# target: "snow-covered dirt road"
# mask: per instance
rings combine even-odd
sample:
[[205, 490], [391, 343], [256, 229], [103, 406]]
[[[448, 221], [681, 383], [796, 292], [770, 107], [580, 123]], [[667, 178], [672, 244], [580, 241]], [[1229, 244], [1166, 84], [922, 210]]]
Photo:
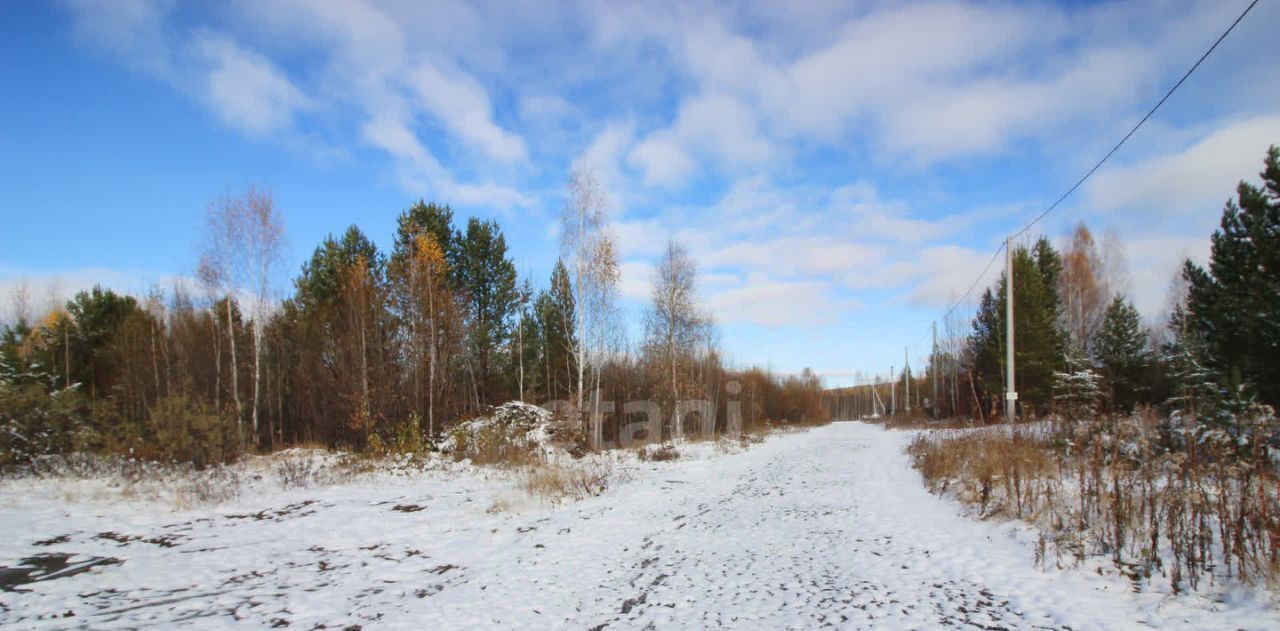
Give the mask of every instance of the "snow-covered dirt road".
[[[0, 626], [127, 627], [183, 621], [200, 627], [249, 626], [404, 628], [812, 628], [826, 626], [845, 628], [1274, 628], [1275, 614], [1255, 602], [1229, 604], [1135, 592], [1123, 580], [1075, 570], [1036, 570], [1028, 534], [1015, 525], [978, 522], [959, 515], [958, 505], [927, 494], [901, 452], [908, 435], [857, 423], [839, 423], [807, 432], [779, 435], [742, 453], [700, 460], [636, 465], [631, 480], [600, 497], [566, 505], [494, 512], [487, 509], [511, 491], [509, 482], [454, 475], [370, 480], [342, 487], [291, 491], [202, 512], [159, 513], [18, 497], [0, 496], [0, 584]], [[22, 558], [71, 553], [70, 559], [42, 556], [27, 565], [55, 564], [30, 574], [47, 580], [19, 582]]]

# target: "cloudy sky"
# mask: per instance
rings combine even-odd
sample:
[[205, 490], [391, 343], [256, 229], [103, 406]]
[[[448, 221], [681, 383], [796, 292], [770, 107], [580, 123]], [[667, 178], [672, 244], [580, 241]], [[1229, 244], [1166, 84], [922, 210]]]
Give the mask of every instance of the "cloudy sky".
[[[623, 290], [635, 338], [656, 255], [670, 236], [684, 242], [700, 264], [702, 296], [718, 318], [729, 358], [789, 372], [809, 365], [836, 383], [901, 364], [905, 346], [916, 359], [928, 353], [928, 325], [973, 282], [1003, 238], [1046, 207], [1125, 133], [1245, 7], [1247, 0], [1033, 3], [899, 2], [422, 2], [407, 0], [172, 2], [160, 0], [5, 3], [0, 10], [0, 293], [24, 284], [36, 306], [95, 281], [132, 291], [188, 275], [195, 266], [202, 210], [216, 196], [257, 182], [271, 187], [288, 226], [290, 277], [322, 237], [354, 223], [388, 247], [396, 214], [420, 197], [453, 205], [457, 213], [500, 220], [520, 270], [542, 286], [556, 256], [555, 226], [568, 173], [577, 164], [596, 170], [605, 185], [623, 257]], [[1206, 256], [1209, 236], [1238, 179], [1255, 179], [1267, 144], [1280, 142], [1280, 41], [1274, 38], [1280, 3], [1264, 0], [1156, 116], [1110, 163], [1035, 231], [1060, 240], [1078, 220], [1122, 244], [1131, 295], [1147, 318], [1158, 319], [1179, 259]]]

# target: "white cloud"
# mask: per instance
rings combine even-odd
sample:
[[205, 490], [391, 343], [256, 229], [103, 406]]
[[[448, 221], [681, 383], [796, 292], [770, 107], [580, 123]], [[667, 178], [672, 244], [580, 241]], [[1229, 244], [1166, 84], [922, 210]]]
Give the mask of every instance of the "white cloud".
[[574, 110], [573, 106], [565, 99], [555, 94], [524, 94], [518, 98], [518, 109], [520, 118], [527, 123], [536, 124], [557, 124], [563, 119], [571, 115]]
[[174, 70], [164, 28], [164, 23], [172, 3], [160, 0], [121, 0], [114, 2], [103, 2], [99, 0], [66, 0], [71, 13], [73, 34], [81, 40], [111, 53], [137, 71], [158, 78], [170, 79]]
[[850, 21], [834, 43], [799, 59], [786, 68], [787, 81], [768, 95], [774, 111], [786, 112], [785, 103], [795, 103], [785, 122], [796, 130], [815, 135], [839, 134], [852, 117], [870, 111], [892, 113], [897, 107], [925, 95], [939, 83], [981, 64], [999, 60], [1033, 35], [1031, 25], [1019, 12], [997, 7], [977, 7], [949, 1], [906, 5], [889, 5], [890, 9], [870, 12], [866, 16]]
[[459, 204], [500, 209], [504, 211], [531, 207], [534, 203], [529, 196], [512, 187], [494, 183], [478, 183], [458, 182], [447, 178], [438, 182], [434, 190], [444, 199], [453, 200]]
[[434, 157], [428, 152], [415, 135], [403, 122], [390, 117], [379, 117], [367, 121], [362, 128], [362, 136], [368, 142], [386, 151], [399, 159], [406, 160], [422, 168], [435, 169], [437, 164]]
[[627, 158], [629, 163], [644, 171], [644, 181], [646, 185], [673, 186], [686, 180], [693, 175], [697, 168], [695, 161], [679, 144], [678, 140], [670, 133], [659, 133], [649, 137], [637, 145]]
[[[607, 52], [657, 45], [673, 58], [676, 75], [691, 82], [689, 104], [710, 94], [740, 105], [749, 119], [764, 122], [759, 133], [772, 142], [801, 140], [834, 146], [866, 141], [890, 157], [906, 158], [922, 166], [1008, 152], [1021, 140], [1055, 141], [1068, 129], [1097, 128], [1110, 134], [1116, 121], [1127, 121], [1162, 86], [1166, 76], [1182, 69], [1187, 43], [1207, 37], [1231, 16], [1220, 4], [1203, 2], [1159, 3], [1153, 19], [1153, 3], [1072, 7], [1037, 4], [992, 4], [941, 0], [917, 3], [881, 3], [841, 10], [807, 10], [808, 31], [770, 28], [778, 17], [762, 18], [758, 8], [687, 7], [674, 11], [602, 8], [594, 12], [593, 34]], [[691, 168], [681, 157], [703, 158], [677, 129], [679, 123], [654, 133], [632, 161], [645, 170], [650, 184], [673, 185]], [[727, 126], [736, 116], [718, 116]], [[1263, 59], [1253, 59], [1260, 69], [1267, 66]], [[831, 22], [811, 22], [821, 15]]]
[[656, 268], [651, 262], [636, 260], [627, 260], [620, 265], [620, 271], [621, 279], [619, 285], [619, 292], [622, 297], [644, 302], [651, 300], [653, 296], [653, 279]]
[[883, 250], [876, 246], [818, 236], [804, 236], [759, 240], [736, 240], [701, 254], [698, 261], [708, 269], [743, 267], [754, 270], [766, 270], [772, 274], [787, 277], [838, 274], [878, 260], [883, 256]]
[[1142, 210], [1149, 217], [1169, 213], [1188, 214], [1195, 213], [1215, 218], [1220, 215], [1224, 200], [1234, 197], [1236, 185], [1241, 179], [1254, 181], [1268, 146], [1280, 140], [1280, 115], [1268, 115], [1231, 122], [1217, 129], [1180, 151], [1154, 156], [1125, 165], [1106, 168], [1090, 180], [1085, 187], [1091, 207], [1100, 211]]
[[109, 53], [132, 70], [166, 83], [175, 89], [200, 101], [221, 121], [247, 134], [258, 136], [271, 132], [289, 129], [297, 112], [311, 107], [311, 101], [290, 80], [285, 73], [268, 59], [244, 46], [227, 34], [199, 28], [188, 34], [178, 32], [169, 22], [173, 3], [162, 0], [122, 0], [118, 2], [96, 2], [89, 0], [72, 0], [66, 4], [70, 12], [73, 32], [80, 41]]
[[685, 182], [698, 173], [699, 167], [692, 156], [704, 156], [731, 167], [762, 164], [773, 158], [776, 153], [774, 146], [762, 136], [754, 113], [735, 99], [724, 94], [703, 94], [685, 101], [671, 127], [653, 133], [640, 142], [628, 157], [629, 162], [644, 172], [646, 183], [664, 186], [675, 186]]
[[490, 182], [467, 183], [455, 180], [403, 122], [388, 117], [370, 120], [361, 128], [362, 136], [366, 142], [387, 152], [399, 160], [399, 174], [404, 188], [423, 194], [449, 200], [453, 203], [496, 208], [505, 211], [520, 207], [530, 207], [535, 203], [528, 196], [514, 188]]
[[[271, 136], [293, 146], [318, 151], [321, 157], [336, 153], [323, 141], [305, 136], [296, 123], [299, 117], [314, 110], [327, 115], [353, 104], [365, 115], [355, 123], [357, 137], [393, 157], [402, 184], [414, 194], [456, 195], [455, 203], [499, 206], [500, 210], [530, 203], [528, 197], [507, 184], [491, 181], [486, 161], [504, 165], [525, 163], [529, 154], [521, 136], [496, 124], [491, 98], [480, 82], [451, 62], [428, 63], [404, 33], [405, 8], [357, 0], [304, 2], [239, 3], [232, 15], [241, 19], [227, 31], [178, 24], [167, 1], [126, 0], [109, 2], [73, 0], [68, 4], [74, 31], [82, 42], [110, 52], [132, 69], [162, 81], [205, 104], [218, 119], [251, 136]], [[418, 133], [421, 118], [433, 122], [479, 158], [477, 173], [466, 181], [457, 176], [458, 164], [470, 165], [464, 152], [446, 168], [433, 154]], [[321, 64], [307, 66], [309, 72], [292, 74], [261, 51], [318, 52]], [[245, 43], [256, 35], [272, 44], [256, 50]]]
[[917, 244], [934, 241], [947, 236], [955, 237], [958, 231], [968, 226], [976, 217], [975, 213], [953, 214], [937, 220], [927, 220], [914, 217], [907, 204], [896, 200], [881, 200], [874, 184], [864, 181], [836, 188], [831, 193], [829, 202], [833, 215], [838, 219], [847, 219], [851, 221], [850, 232], [863, 239], [882, 240], [907, 244]]
[[919, 279], [907, 294], [907, 299], [911, 304], [936, 308], [950, 306], [978, 279], [976, 287], [968, 300], [975, 304], [983, 289], [994, 283], [1002, 270], [1001, 261], [996, 261], [980, 279], [979, 275], [992, 257], [994, 251], [980, 251], [957, 245], [941, 245], [921, 249], [911, 267], [911, 275]]
[[1140, 312], [1151, 322], [1163, 316], [1168, 303], [1168, 291], [1174, 279], [1180, 272], [1181, 266], [1188, 257], [1204, 265], [1209, 258], [1210, 242], [1208, 234], [1197, 237], [1187, 237], [1172, 235], [1139, 235], [1126, 236], [1122, 241], [1125, 257], [1128, 261], [1131, 281], [1128, 294]]
[[627, 178], [622, 171], [620, 164], [623, 154], [632, 143], [634, 136], [634, 125], [629, 121], [614, 120], [606, 124], [592, 139], [586, 148], [572, 161], [571, 168], [591, 170], [605, 190], [607, 211], [616, 218], [625, 214], [627, 207]]
[[624, 220], [613, 225], [615, 237], [621, 256], [643, 256], [656, 257], [664, 251], [669, 239], [672, 235], [670, 229], [657, 220]]
[[205, 33], [197, 37], [193, 44], [196, 53], [208, 66], [203, 93], [213, 112], [226, 123], [250, 134], [259, 135], [290, 127], [297, 111], [310, 107], [310, 101], [267, 59], [242, 47], [226, 36]]
[[446, 72], [430, 64], [421, 64], [411, 73], [410, 80], [422, 105], [464, 142], [491, 158], [506, 163], [523, 162], [527, 157], [527, 150], [521, 137], [504, 130], [492, 121], [492, 106], [485, 90], [474, 78], [457, 71]]
[[831, 286], [825, 282], [817, 280], [803, 280], [789, 281], [773, 279], [762, 275], [752, 275], [742, 286], [714, 293], [709, 297], [709, 303], [717, 320], [728, 323], [747, 322], [768, 326], [807, 326], [827, 324], [835, 320], [841, 312], [858, 305], [851, 301], [838, 301], [834, 299]]

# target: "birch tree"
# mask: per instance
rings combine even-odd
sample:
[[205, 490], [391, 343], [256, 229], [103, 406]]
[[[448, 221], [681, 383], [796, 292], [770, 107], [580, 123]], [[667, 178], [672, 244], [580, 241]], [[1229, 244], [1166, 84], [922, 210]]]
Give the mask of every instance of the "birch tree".
[[253, 296], [252, 323], [253, 345], [253, 376], [252, 429], [255, 442], [258, 438], [263, 345], [263, 331], [270, 313], [274, 276], [282, 254], [284, 232], [281, 218], [275, 208], [273, 197], [269, 190], [262, 191], [250, 186], [243, 198], [239, 232], [239, 258]]
[[[653, 301], [644, 318], [647, 351], [655, 363], [662, 366], [667, 378], [673, 407], [680, 401], [678, 366], [683, 358], [690, 354], [694, 346], [698, 343], [704, 329], [704, 320], [699, 310], [696, 293], [696, 265], [681, 244], [671, 239], [655, 272]], [[681, 428], [675, 430], [678, 435]]]
[[[575, 302], [574, 315], [578, 336], [574, 350], [577, 367], [576, 404], [582, 410], [586, 388], [586, 371], [589, 364], [593, 373], [592, 380], [598, 382], [598, 377], [616, 319], [616, 295], [620, 274], [614, 239], [608, 228], [605, 195], [595, 174], [589, 170], [580, 168], [573, 171], [567, 186], [567, 204], [562, 214], [560, 235], [562, 254], [570, 263]], [[593, 441], [598, 441], [599, 409], [593, 416]]]
[[197, 269], [197, 276], [209, 295], [215, 309], [219, 306], [225, 306], [226, 331], [229, 347], [231, 394], [238, 431], [243, 435], [242, 406], [239, 391], [238, 372], [233, 305], [238, 288], [235, 266], [236, 248], [241, 238], [241, 203], [225, 194], [208, 207], [206, 212], [205, 247]]
[[[437, 386], [443, 334], [450, 319], [452, 300], [447, 285], [448, 268], [443, 251], [435, 239], [428, 233], [421, 233], [416, 237], [413, 261], [413, 279], [418, 289], [415, 293], [418, 303], [414, 311], [416, 319], [415, 336], [422, 340], [414, 345], [418, 350], [417, 362], [425, 361], [427, 368], [427, 406], [428, 436], [434, 435]], [[421, 356], [425, 346], [425, 357]]]
[[252, 300], [253, 372], [253, 396], [250, 413], [254, 440], [258, 437], [261, 379], [262, 335], [269, 313], [274, 274], [280, 259], [283, 242], [283, 227], [270, 192], [251, 186], [241, 197], [222, 196], [208, 208], [206, 220], [206, 248], [196, 274], [211, 293], [221, 295], [225, 303], [229, 346], [231, 387], [238, 427], [242, 429], [243, 407], [240, 397], [238, 366], [232, 302], [238, 302], [241, 289], [247, 289]]

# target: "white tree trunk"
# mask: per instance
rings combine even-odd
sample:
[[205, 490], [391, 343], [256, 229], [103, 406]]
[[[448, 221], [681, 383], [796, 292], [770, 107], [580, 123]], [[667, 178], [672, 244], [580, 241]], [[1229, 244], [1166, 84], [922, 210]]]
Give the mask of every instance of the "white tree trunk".
[[242, 417], [241, 412], [242, 408], [238, 390], [238, 368], [232, 307], [232, 296], [229, 290], [226, 299], [227, 331], [229, 340], [231, 381], [233, 401], [238, 430], [243, 436]]

